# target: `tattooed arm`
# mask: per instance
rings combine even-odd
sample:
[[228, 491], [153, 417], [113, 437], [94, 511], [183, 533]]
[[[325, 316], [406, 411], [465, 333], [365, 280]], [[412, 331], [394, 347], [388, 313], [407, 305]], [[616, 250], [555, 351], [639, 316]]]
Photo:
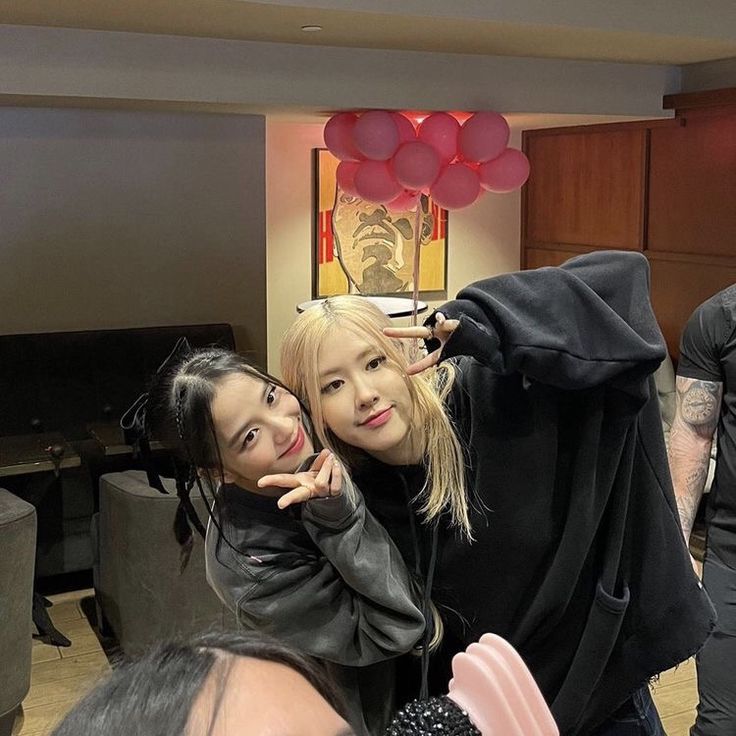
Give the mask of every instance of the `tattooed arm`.
[[720, 413], [723, 386], [722, 382], [715, 382], [677, 376], [676, 381], [677, 396], [676, 411], [670, 435], [669, 463], [683, 534], [687, 545], [691, 533], [696, 512], [703, 493], [708, 470], [712, 440]]

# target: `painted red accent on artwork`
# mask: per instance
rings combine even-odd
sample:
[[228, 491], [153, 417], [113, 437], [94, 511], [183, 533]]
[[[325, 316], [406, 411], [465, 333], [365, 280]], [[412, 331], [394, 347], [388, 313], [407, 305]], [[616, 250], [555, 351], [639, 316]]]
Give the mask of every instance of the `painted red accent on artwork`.
[[432, 240], [443, 240], [446, 236], [447, 214], [447, 210], [441, 208], [432, 201], [432, 213], [434, 221]]
[[334, 257], [333, 252], [333, 233], [331, 225], [332, 219], [332, 210], [319, 211], [318, 263], [320, 264], [332, 262]]

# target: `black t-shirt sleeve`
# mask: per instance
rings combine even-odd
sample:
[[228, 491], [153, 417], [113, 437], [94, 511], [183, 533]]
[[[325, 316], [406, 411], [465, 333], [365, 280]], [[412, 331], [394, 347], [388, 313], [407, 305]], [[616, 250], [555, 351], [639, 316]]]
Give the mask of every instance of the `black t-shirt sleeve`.
[[680, 358], [677, 372], [678, 376], [714, 382], [724, 382], [720, 357], [729, 328], [726, 312], [717, 300], [709, 300], [697, 308], [688, 320], [681, 339], [680, 350]]

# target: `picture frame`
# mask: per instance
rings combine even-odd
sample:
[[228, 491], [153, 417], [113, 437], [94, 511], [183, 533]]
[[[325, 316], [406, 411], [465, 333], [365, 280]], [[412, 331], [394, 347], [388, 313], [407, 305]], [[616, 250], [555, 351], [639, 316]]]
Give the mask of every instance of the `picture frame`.
[[[385, 207], [347, 194], [338, 186], [336, 173], [339, 160], [325, 148], [313, 150], [314, 184], [314, 214], [312, 252], [312, 297], [317, 298], [350, 293], [378, 296], [410, 296], [414, 290], [413, 278], [416, 212], [392, 212]], [[448, 212], [433, 203], [430, 197], [423, 195], [420, 201], [422, 237], [420, 260], [419, 293], [425, 296], [442, 297], [447, 292]]]

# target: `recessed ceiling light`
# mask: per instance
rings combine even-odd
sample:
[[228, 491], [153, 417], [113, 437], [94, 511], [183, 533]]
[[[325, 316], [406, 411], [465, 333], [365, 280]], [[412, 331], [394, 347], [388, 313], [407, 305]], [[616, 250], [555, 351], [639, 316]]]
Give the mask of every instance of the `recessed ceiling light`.
[[318, 32], [323, 30], [323, 27], [319, 25], [309, 24], [311, 25], [305, 25], [300, 28], [304, 32]]

